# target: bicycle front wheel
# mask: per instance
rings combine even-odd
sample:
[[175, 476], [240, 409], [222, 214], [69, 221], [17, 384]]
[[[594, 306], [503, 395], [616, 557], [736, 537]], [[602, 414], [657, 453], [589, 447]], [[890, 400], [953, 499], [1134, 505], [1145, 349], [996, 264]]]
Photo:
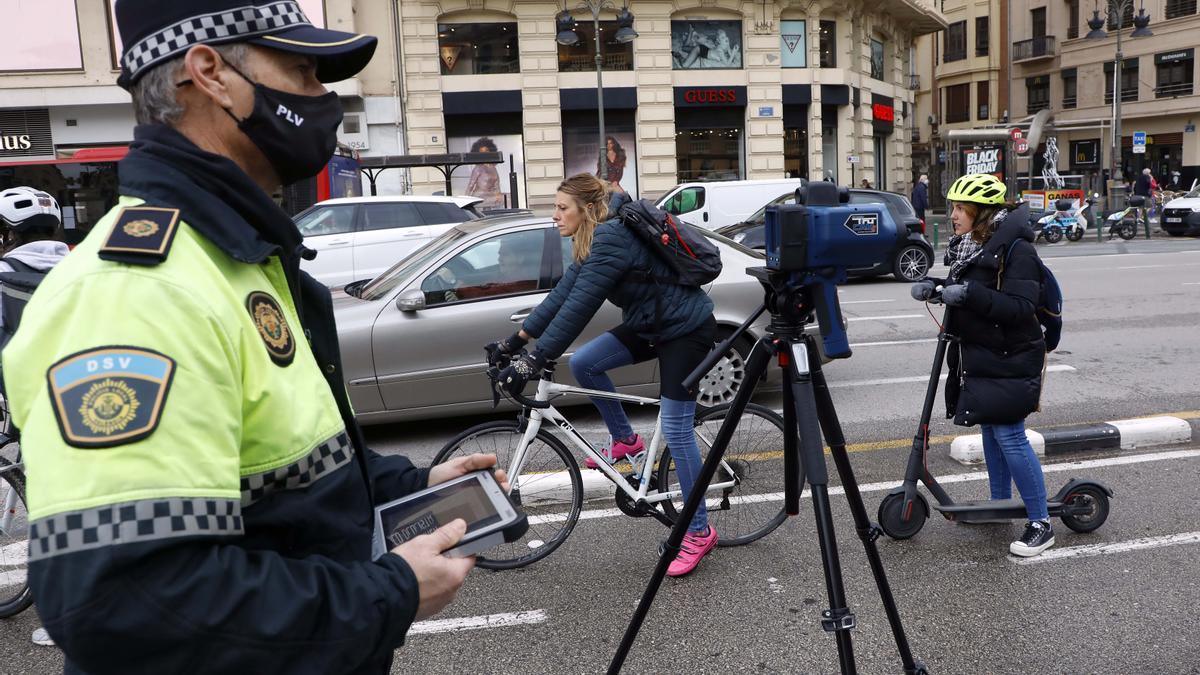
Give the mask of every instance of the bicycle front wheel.
[[27, 540], [28, 518], [25, 501], [25, 477], [22, 470], [6, 458], [0, 457], [0, 507], [7, 506], [7, 510], [0, 517], [0, 522], [8, 524], [0, 530], [0, 618], [9, 618], [24, 611], [34, 602], [27, 581], [28, 544]]
[[451, 440], [434, 458], [434, 465], [456, 458], [478, 453], [497, 455], [497, 467], [507, 470], [512, 490], [510, 497], [516, 506], [529, 518], [529, 529], [520, 539], [487, 549], [476, 556], [476, 566], [489, 569], [512, 569], [522, 567], [548, 556], [567, 538], [579, 518], [583, 497], [582, 481], [577, 463], [561, 441], [543, 429], [538, 431], [526, 450], [520, 475], [514, 476], [511, 467], [515, 453], [524, 435], [516, 421], [494, 421], [472, 427]]
[[[731, 487], [709, 489], [706, 501], [709, 523], [718, 531], [718, 546], [737, 546], [753, 542], [777, 528], [786, 518], [783, 505], [784, 477], [783, 463], [784, 427], [782, 417], [765, 406], [749, 404], [737, 424], [723, 458], [728, 468], [720, 467], [714, 476], [712, 484], [735, 482]], [[706, 459], [719, 430], [728, 415], [730, 405], [721, 405], [709, 409], [697, 415], [695, 423], [696, 436], [702, 459]], [[657, 483], [661, 491], [679, 491], [679, 482], [670, 453], [664, 452], [657, 471]], [[683, 498], [679, 497], [661, 502], [664, 512], [673, 520], [683, 508]]]

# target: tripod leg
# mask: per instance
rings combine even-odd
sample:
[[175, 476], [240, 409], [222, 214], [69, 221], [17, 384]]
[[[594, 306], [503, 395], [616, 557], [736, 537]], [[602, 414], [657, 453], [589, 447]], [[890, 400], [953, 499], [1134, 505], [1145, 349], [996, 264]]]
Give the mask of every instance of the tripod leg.
[[843, 675], [856, 673], [851, 632], [855, 625], [855, 617], [846, 604], [845, 591], [828, 493], [828, 480], [817, 410], [809, 369], [808, 351], [815, 352], [815, 346], [805, 342], [791, 342], [791, 363], [784, 371], [784, 388], [790, 389], [795, 406], [800, 455], [811, 491], [817, 530], [830, 607], [823, 614], [822, 629], [834, 633]]
[[670, 565], [679, 552], [681, 543], [690, 523], [707, 491], [718, 468], [737, 425], [754, 392], [755, 384], [762, 379], [775, 348], [769, 339], [763, 338], [753, 349], [748, 360], [742, 387], [736, 394], [729, 411], [716, 437], [687, 500], [680, 512], [651, 578], [608, 669], [609, 674], [619, 673]]
[[844, 437], [819, 359], [813, 344], [809, 365], [817, 415], [824, 436], [830, 447], [852, 514], [856, 530], [863, 544], [906, 674], [927, 673], [924, 665], [914, 659], [881, 559], [876, 542], [882, 531], [869, 520], [846, 449]]

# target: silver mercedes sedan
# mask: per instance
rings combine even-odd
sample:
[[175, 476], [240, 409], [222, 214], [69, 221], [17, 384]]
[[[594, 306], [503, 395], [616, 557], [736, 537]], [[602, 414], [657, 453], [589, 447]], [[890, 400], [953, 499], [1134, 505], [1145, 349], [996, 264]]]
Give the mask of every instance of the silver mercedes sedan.
[[[550, 218], [524, 214], [489, 217], [455, 226], [373, 280], [351, 283], [335, 297], [335, 310], [348, 390], [360, 422], [369, 424], [487, 412], [494, 408], [486, 373], [484, 344], [513, 333], [528, 314], [546, 297], [571, 261], [570, 239], [562, 238]], [[706, 231], [721, 249], [723, 272], [707, 289], [714, 302], [721, 340], [730, 335], [763, 301], [761, 284], [744, 273], [745, 268], [764, 264], [763, 254]], [[729, 401], [744, 381], [746, 358], [770, 319], [764, 314], [701, 382], [700, 405], [713, 405]], [[620, 391], [637, 395], [658, 396], [656, 361], [652, 361], [615, 370], [610, 374]], [[576, 348], [621, 322], [620, 309], [606, 302], [560, 361], [563, 365]], [[779, 389], [778, 369], [771, 368], [761, 389]], [[556, 377], [573, 384], [568, 367], [558, 367]], [[582, 396], [565, 404], [587, 402]]]

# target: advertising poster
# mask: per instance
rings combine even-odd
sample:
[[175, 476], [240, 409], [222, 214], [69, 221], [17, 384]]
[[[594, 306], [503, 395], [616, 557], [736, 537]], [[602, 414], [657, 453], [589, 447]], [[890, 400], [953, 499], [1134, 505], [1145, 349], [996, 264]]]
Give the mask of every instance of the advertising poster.
[[[448, 152], [455, 153], [500, 151], [505, 161], [501, 164], [487, 164], [459, 167], [453, 174], [451, 184], [455, 196], [475, 196], [483, 199], [479, 209], [523, 207], [527, 205], [525, 190], [525, 180], [523, 158], [523, 138], [520, 134], [500, 135], [480, 135], [448, 137]], [[516, 205], [510, 194], [510, 156], [515, 173], [518, 192]]]
[[626, 192], [633, 199], [639, 199], [634, 129], [618, 126], [614, 128], [606, 125], [606, 151], [607, 175], [599, 176], [599, 158], [597, 147], [599, 142], [598, 127], [564, 129], [564, 170], [567, 177], [582, 173], [592, 173], [609, 183], [613, 191]]
[[807, 67], [806, 40], [806, 21], [800, 20], [784, 20], [780, 22], [781, 36], [781, 67], [786, 68], [802, 68]]
[[699, 20], [695, 21], [678, 21], [672, 20], [671, 25], [672, 36], [671, 43], [674, 69], [741, 69], [743, 65], [743, 51], [741, 21], [736, 20], [724, 21]]
[[992, 174], [1002, 181], [1004, 180], [1004, 158], [1002, 146], [976, 146], [961, 150], [962, 156], [962, 174]]
[[1021, 201], [1027, 202], [1031, 211], [1043, 211], [1053, 208], [1055, 201], [1059, 199], [1070, 199], [1081, 205], [1086, 199], [1085, 191], [1077, 189], [1062, 189], [1060, 190], [1022, 190], [1021, 195]]

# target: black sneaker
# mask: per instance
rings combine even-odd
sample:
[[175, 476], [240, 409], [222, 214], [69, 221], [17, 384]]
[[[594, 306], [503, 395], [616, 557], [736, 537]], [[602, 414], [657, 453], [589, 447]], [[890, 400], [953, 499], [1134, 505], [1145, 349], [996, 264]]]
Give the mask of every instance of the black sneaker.
[[1023, 557], [1034, 557], [1055, 544], [1052, 528], [1048, 523], [1034, 521], [1028, 523], [1020, 539], [1010, 544], [1010, 553]]

